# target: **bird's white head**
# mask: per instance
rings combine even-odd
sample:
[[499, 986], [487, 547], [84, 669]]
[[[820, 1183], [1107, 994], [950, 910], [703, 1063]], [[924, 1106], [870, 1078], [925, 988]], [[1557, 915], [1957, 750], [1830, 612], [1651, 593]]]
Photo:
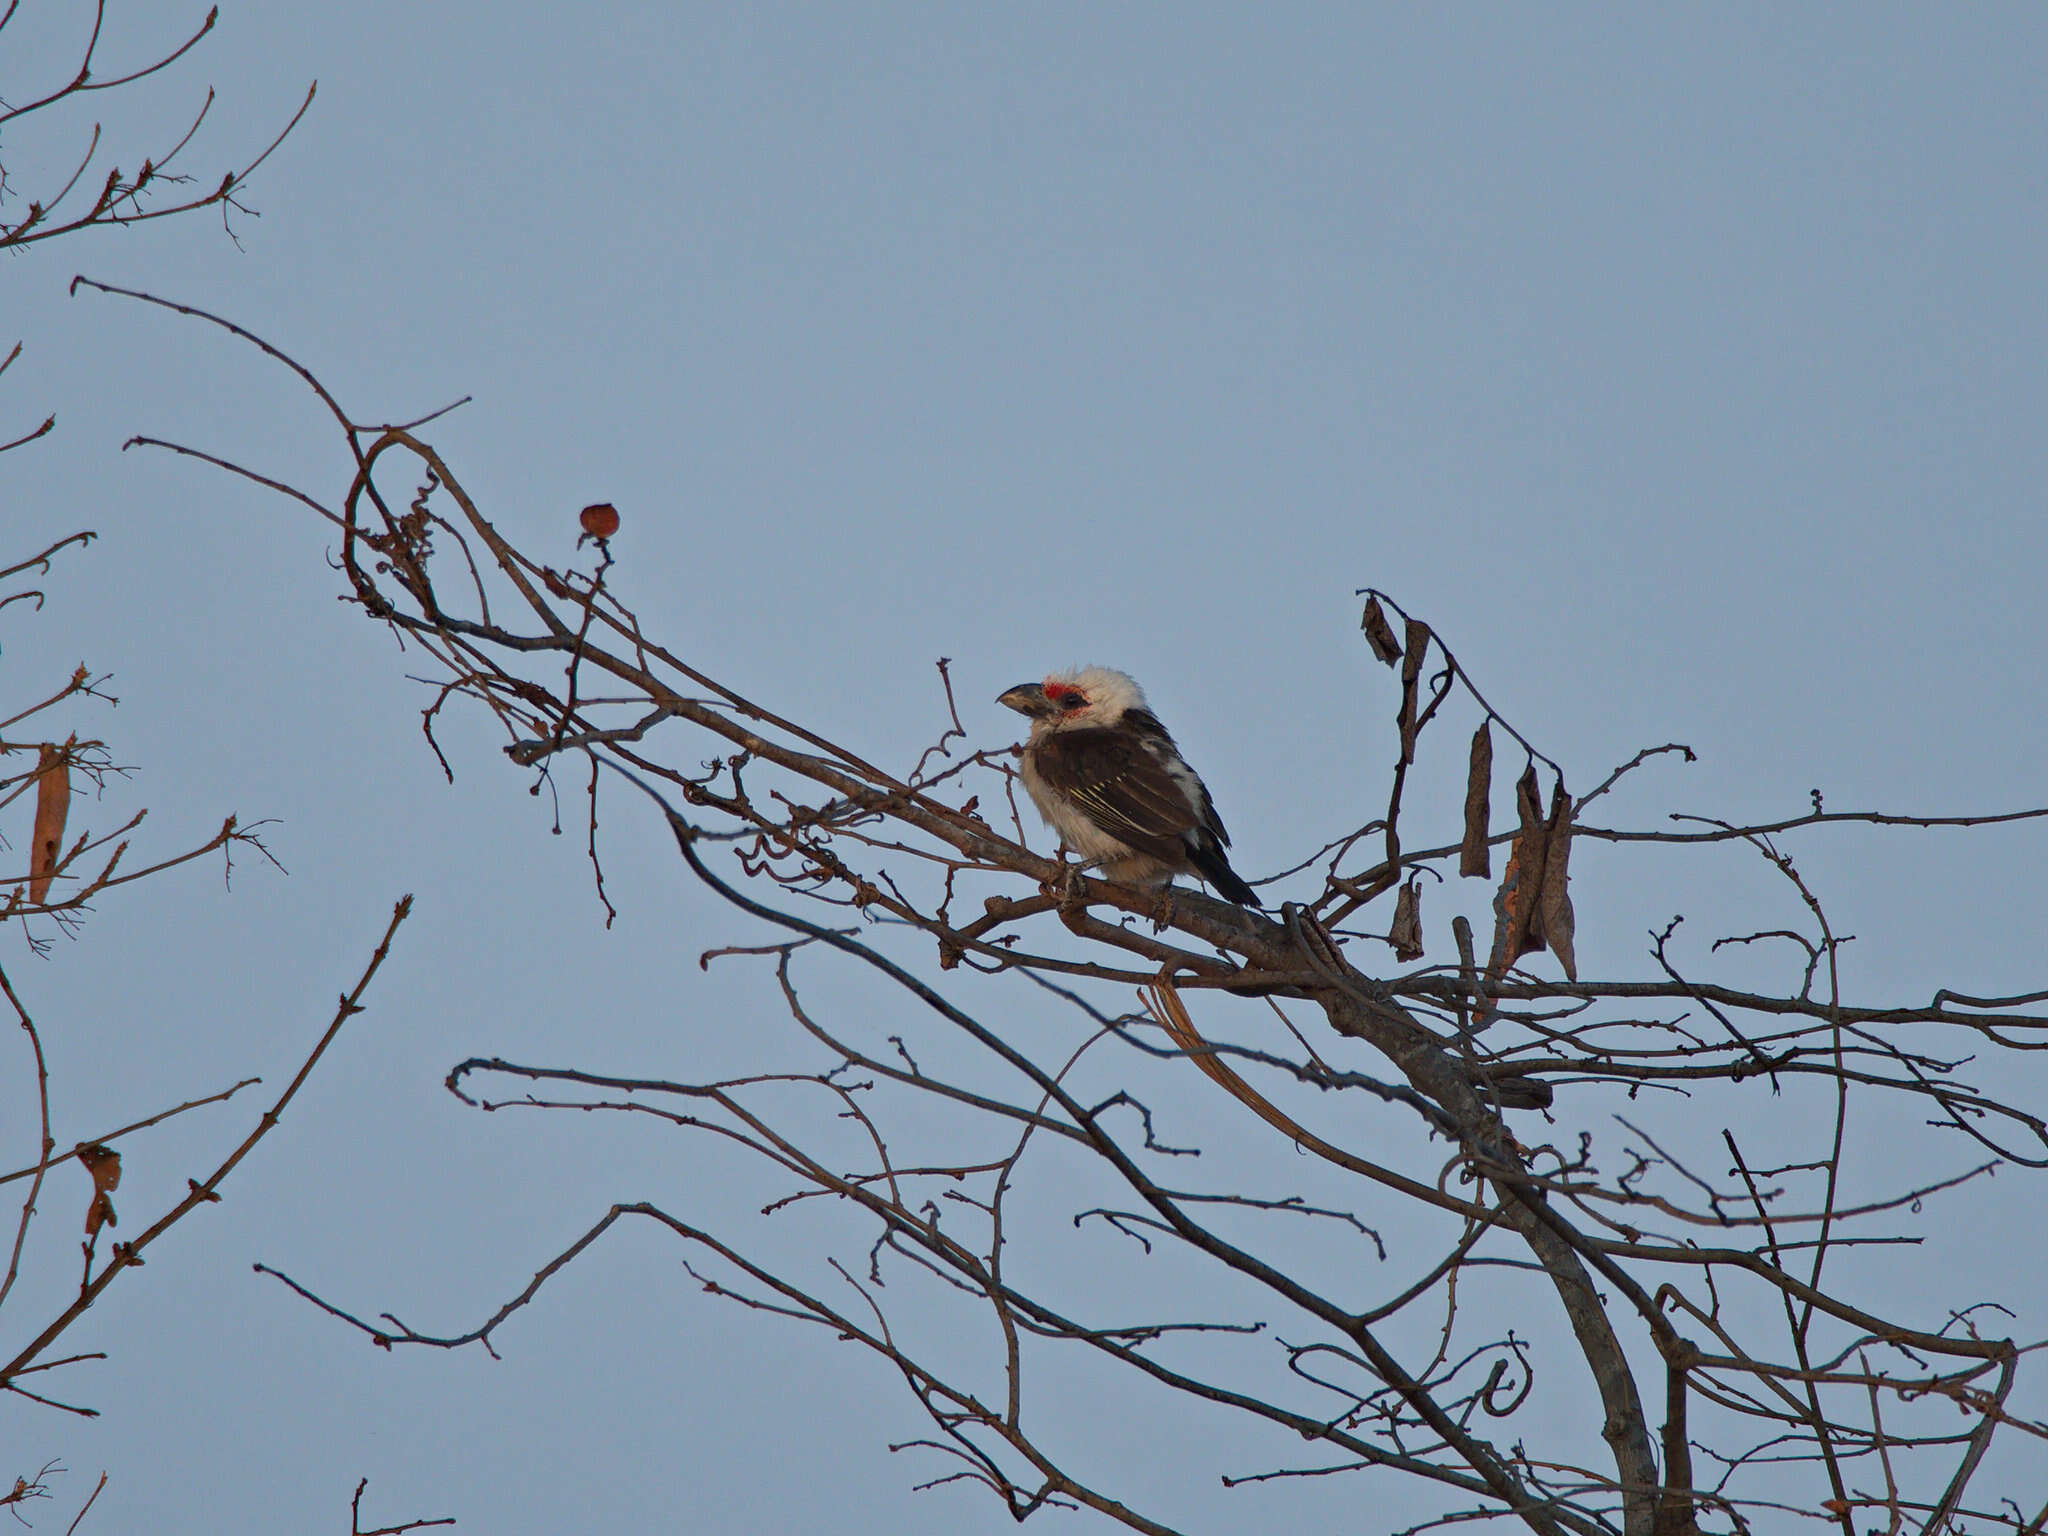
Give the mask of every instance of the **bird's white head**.
[[1110, 668], [1091, 666], [1048, 675], [1042, 682], [1017, 685], [1000, 695], [997, 701], [1031, 718], [1034, 736], [1050, 730], [1118, 725], [1128, 711], [1149, 709], [1141, 689], [1129, 675]]

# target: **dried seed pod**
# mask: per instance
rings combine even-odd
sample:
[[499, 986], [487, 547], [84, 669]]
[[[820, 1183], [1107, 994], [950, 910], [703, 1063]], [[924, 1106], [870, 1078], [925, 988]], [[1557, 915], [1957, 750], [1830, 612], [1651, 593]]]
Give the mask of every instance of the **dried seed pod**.
[[1420, 727], [1418, 718], [1420, 673], [1430, 636], [1427, 626], [1418, 620], [1409, 619], [1406, 626], [1406, 652], [1401, 666], [1402, 700], [1397, 719], [1401, 745], [1401, 763], [1411, 765], [1414, 759], [1415, 740]]
[[1361, 627], [1374, 654], [1383, 663], [1391, 667], [1402, 656], [1401, 647], [1395, 637], [1377, 597], [1371, 597], [1365, 607], [1361, 623]]
[[1545, 947], [1539, 903], [1543, 880], [1547, 826], [1540, 805], [1540, 788], [1533, 763], [1517, 783], [1517, 806], [1521, 824], [1511, 849], [1507, 868], [1495, 898], [1495, 935], [1487, 973], [1489, 985], [1497, 985], [1517, 959]]
[[1399, 889], [1389, 936], [1389, 941], [1396, 959], [1403, 963], [1410, 963], [1422, 957], [1424, 949], [1419, 912], [1419, 887], [1412, 881]]
[[1490, 855], [1488, 843], [1490, 812], [1489, 800], [1493, 755], [1489, 721], [1482, 721], [1472, 738], [1465, 805], [1464, 837], [1461, 845], [1459, 874], [1468, 877], [1486, 877], [1490, 875]]
[[39, 754], [37, 796], [30, 863], [29, 899], [39, 905], [45, 902], [55, 872], [62, 857], [62, 846], [70, 796], [68, 769], [69, 753], [74, 737], [62, 747], [44, 743]]
[[1577, 981], [1574, 946], [1575, 919], [1568, 892], [1572, 802], [1560, 777], [1554, 790], [1546, 829], [1544, 869], [1538, 907], [1543, 934], [1569, 980]]

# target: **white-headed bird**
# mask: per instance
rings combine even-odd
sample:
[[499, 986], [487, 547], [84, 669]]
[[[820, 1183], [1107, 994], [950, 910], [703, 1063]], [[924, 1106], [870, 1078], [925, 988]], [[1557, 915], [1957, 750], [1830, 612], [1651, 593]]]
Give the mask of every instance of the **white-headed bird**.
[[1149, 708], [1137, 682], [1118, 670], [1088, 667], [1008, 689], [997, 701], [1031, 718], [1030, 734], [1021, 756], [1021, 777], [1031, 798], [1067, 848], [1114, 879], [1136, 885], [1166, 884], [1178, 873], [1193, 873], [1233, 903], [1258, 908], [1258, 896], [1231, 868], [1225, 852], [1230, 839], [1202, 781], [1181, 756], [1169, 732]]

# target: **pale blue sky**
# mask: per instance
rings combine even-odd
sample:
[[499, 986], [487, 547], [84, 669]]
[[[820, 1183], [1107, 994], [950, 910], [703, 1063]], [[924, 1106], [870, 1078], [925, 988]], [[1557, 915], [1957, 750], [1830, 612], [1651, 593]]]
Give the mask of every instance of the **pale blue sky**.
[[[260, 816], [289, 871], [187, 872], [116, 898], [46, 965], [10, 955], [46, 1022], [62, 1141], [259, 1069], [275, 1081], [316, 1033], [402, 890], [421, 903], [363, 1017], [256, 1160], [96, 1310], [70, 1394], [105, 1411], [91, 1426], [0, 1401], [8, 1473], [63, 1456], [74, 1495], [113, 1473], [90, 1530], [284, 1531], [339, 1521], [358, 1475], [378, 1516], [457, 1514], [465, 1531], [1009, 1530], [1000, 1508], [883, 1449], [918, 1420], [886, 1370], [698, 1295], [664, 1242], [620, 1232], [501, 1337], [506, 1357], [378, 1354], [248, 1271], [272, 1262], [350, 1303], [448, 1329], [477, 1320], [613, 1199], [662, 1198], [740, 1219], [751, 1196], [670, 1143], [591, 1124], [463, 1113], [438, 1085], [472, 1051], [664, 1073], [744, 1063], [775, 1022], [755, 974], [698, 975], [699, 949], [756, 935], [696, 897], [623, 801], [607, 817], [618, 926], [603, 932], [576, 835], [557, 838], [476, 719], [450, 721], [453, 793], [418, 737], [416, 665], [334, 600], [323, 527], [185, 461], [116, 450], [135, 431], [190, 441], [335, 494], [344, 462], [316, 407], [252, 354], [187, 321], [63, 289], [74, 271], [224, 311], [313, 366], [363, 418], [398, 419], [473, 393], [433, 435], [507, 532], [543, 558], [567, 560], [576, 506], [609, 498], [626, 516], [614, 585], [678, 651], [883, 761], [906, 765], [941, 721], [930, 662], [950, 655], [976, 742], [1011, 739], [994, 692], [1053, 664], [1099, 660], [1136, 673], [1218, 795], [1248, 875], [1277, 870], [1380, 805], [1393, 695], [1356, 638], [1355, 586], [1387, 586], [1436, 623], [1498, 704], [1587, 785], [1643, 744], [1689, 740], [1703, 761], [1650, 774], [1615, 813], [1795, 814], [1817, 784], [1833, 806], [1956, 812], [2042, 803], [2048, 226], [2048, 18], [2036, 7], [803, 7], [238, 4], [185, 65], [97, 108], [126, 167], [213, 82], [222, 94], [197, 169], [269, 136], [317, 76], [318, 104], [254, 186], [239, 252], [206, 217], [46, 245], [6, 264], [0, 338], [27, 348], [0, 388], [0, 424], [60, 415], [57, 437], [5, 460], [11, 549], [83, 525], [105, 541], [59, 568], [44, 616], [0, 618], [15, 693], [85, 662], [116, 674], [119, 711], [80, 719], [142, 770], [93, 819], [148, 805], [157, 848]], [[2043, 983], [2039, 830], [1798, 844], [1852, 951], [1856, 997], [2012, 992]], [[1610, 973], [1640, 966], [1641, 934], [1683, 910], [1698, 944], [1783, 898], [1742, 862], [1610, 850], [1580, 868], [1582, 951]], [[1072, 1382], [1076, 1438], [1110, 1460], [1107, 1490], [1206, 1533], [1245, 1529], [1213, 1478], [1288, 1456], [1166, 1431]], [[247, 1124], [239, 1105], [135, 1144], [120, 1209], [149, 1212]], [[1901, 1298], [2022, 1300], [2043, 1259], [2033, 1218], [1960, 1297], [1927, 1255], [1890, 1259]], [[20, 94], [66, 31], [53, 3], [4, 34], [0, 96]], [[1285, 1493], [1308, 1528], [1376, 1530], [1398, 1487], [1361, 1522], [1355, 1486]], [[110, 64], [173, 36], [175, 7], [113, 5]], [[2015, 1178], [1948, 1206], [1944, 1221], [2018, 1220], [2039, 1198]], [[14, 177], [68, 154], [75, 117], [7, 142]], [[33, 1152], [20, 1094], [0, 1102], [11, 1167]], [[1448, 818], [1461, 790], [1453, 762], [1411, 812]], [[66, 1193], [52, 1194], [44, 1242], [74, 1243]]]

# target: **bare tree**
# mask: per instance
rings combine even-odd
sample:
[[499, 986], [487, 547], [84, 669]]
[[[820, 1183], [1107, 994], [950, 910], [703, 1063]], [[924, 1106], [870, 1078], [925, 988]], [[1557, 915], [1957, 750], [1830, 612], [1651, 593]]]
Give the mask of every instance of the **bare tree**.
[[[110, 164], [103, 174], [96, 169], [103, 150], [101, 124], [72, 128], [76, 110], [84, 108], [95, 93], [123, 88], [173, 66], [200, 45], [219, 20], [218, 6], [212, 7], [195, 30], [147, 60], [102, 77], [94, 72], [104, 38], [105, 0], [95, 0], [88, 17], [80, 6], [80, 23], [86, 30], [74, 71], [34, 85], [9, 87], [29, 93], [17, 101], [0, 101], [0, 133], [10, 140], [10, 159], [20, 152], [14, 143], [24, 129], [61, 123], [83, 145], [27, 191], [15, 184], [7, 164], [0, 162], [0, 250], [22, 247], [96, 228], [124, 226], [219, 207], [225, 228], [232, 237], [231, 213], [252, 211], [238, 200], [249, 179], [297, 126], [312, 103], [316, 88], [310, 85], [300, 107], [264, 148], [214, 181], [185, 173], [181, 159], [201, 130], [216, 100], [210, 86], [187, 128], [158, 151], [145, 155], [130, 173]], [[0, 14], [0, 35], [16, 18], [20, 0], [8, 0]]]
[[[670, 1232], [705, 1292], [871, 1350], [929, 1417], [930, 1483], [977, 1483], [1017, 1516], [1077, 1505], [1137, 1531], [1169, 1531], [1044, 1401], [1048, 1378], [1121, 1381], [1148, 1415], [1232, 1420], [1243, 1460], [1222, 1479], [1248, 1502], [1284, 1479], [1399, 1474], [1436, 1493], [1435, 1525], [1501, 1518], [1542, 1533], [1754, 1531], [1796, 1514], [1838, 1529], [2042, 1531], [2048, 1491], [1987, 1452], [2048, 1435], [2019, 1405], [2022, 1344], [2002, 1335], [2005, 1312], [1962, 1292], [1932, 1316], [1885, 1314], [1877, 1266], [1906, 1213], [1973, 1179], [2048, 1165], [2044, 1120], [2001, 1094], [2002, 1073], [2043, 1040], [2042, 993], [1873, 1004], [1851, 1000], [1841, 936], [1789, 850], [1795, 836], [1854, 828], [1977, 826], [2048, 815], [1936, 817], [1812, 808], [1766, 825], [1683, 815], [1662, 826], [1607, 825], [1603, 802], [1624, 777], [1684, 746], [1650, 746], [1579, 794], [1566, 788], [1565, 750], [1516, 729], [1432, 626], [1365, 591], [1364, 640], [1399, 679], [1386, 809], [1267, 879], [1297, 894], [1263, 915], [1178, 889], [1169, 900], [1077, 872], [1025, 829], [1008, 745], [972, 746], [938, 662], [939, 733], [921, 753], [832, 740], [651, 635], [615, 589], [613, 508], [584, 510], [585, 565], [561, 569], [512, 546], [417, 428], [360, 422], [301, 365], [257, 341], [314, 391], [357, 466], [337, 496], [257, 476], [211, 448], [155, 442], [273, 487], [324, 520], [348, 599], [440, 672], [421, 714], [427, 744], [450, 701], [488, 711], [535, 790], [580, 797], [596, 896], [608, 914], [598, 802], [618, 792], [669, 829], [680, 863], [745, 921], [701, 962], [757, 966], [784, 1039], [759, 1026], [761, 1069], [718, 1079], [478, 1057], [453, 1065], [449, 1091], [482, 1110], [611, 1112], [757, 1158], [775, 1194], [747, 1234], [712, 1230], [694, 1210], [628, 1199], [608, 1209], [475, 1327], [434, 1335], [270, 1274], [379, 1346], [481, 1347], [621, 1220]], [[1572, 868], [1621, 843], [1746, 848], [1797, 920], [1718, 939], [1694, 975], [1668, 923], [1653, 930], [1640, 975], [1580, 978]], [[1914, 1187], [1856, 1196], [1845, 1131], [1852, 1112], [1924, 1143], [1936, 1172]], [[1462, 921], [1432, 959], [1420, 923], [1427, 882], [1492, 876], [1504, 853], [1487, 946]], [[1468, 779], [1464, 826], [1409, 835], [1403, 791], [1420, 764]], [[851, 997], [854, 972], [884, 985], [896, 1006], [879, 1025]], [[1518, 774], [1509, 826], [1491, 812], [1501, 744]], [[1784, 985], [1752, 984], [1760, 953], [1791, 957]], [[1232, 1528], [1271, 1528], [1247, 1504]], [[1456, 746], [1424, 757], [1455, 718]]]
[[[363, 997], [412, 905], [410, 896], [398, 903], [368, 963], [284, 1088], [214, 1168], [131, 1237], [121, 1241], [115, 1199], [128, 1139], [189, 1112], [224, 1103], [262, 1082], [254, 1075], [118, 1125], [80, 1126], [61, 1139], [51, 1117], [49, 1027], [31, 1006], [33, 989], [0, 960], [0, 997], [18, 1030], [25, 1054], [8, 1081], [32, 1102], [36, 1139], [25, 1166], [0, 1173], [0, 1186], [13, 1185], [20, 1199], [0, 1280], [0, 1392], [60, 1413], [91, 1417], [99, 1412], [60, 1384], [70, 1369], [106, 1356], [69, 1342], [71, 1331], [123, 1276], [143, 1266], [145, 1250], [204, 1205], [219, 1201], [221, 1184], [271, 1130]], [[144, 855], [136, 844], [148, 811], [139, 809], [109, 829], [79, 828], [71, 809], [74, 786], [96, 794], [125, 772], [104, 742], [56, 724], [86, 703], [113, 704], [107, 676], [84, 668], [12, 705], [0, 725], [0, 816], [18, 865], [0, 879], [0, 921], [21, 935], [25, 954], [50, 955], [59, 937], [74, 932], [116, 892], [217, 854], [226, 877], [238, 851], [270, 858], [258, 831], [229, 816], [212, 835], [164, 855]], [[72, 534], [0, 573], [0, 617], [38, 610], [54, 566], [95, 538], [89, 531]], [[0, 1507], [54, 1497], [53, 1478], [64, 1468], [54, 1460], [0, 1488]], [[51, 1202], [83, 1223], [79, 1246], [36, 1218]], [[107, 1481], [103, 1472], [78, 1514], [81, 1520]], [[43, 1281], [16, 1296], [17, 1282], [33, 1272]], [[69, 1270], [78, 1276], [68, 1295], [59, 1277]]]
[[[26, 1166], [0, 1174], [20, 1194], [0, 1294], [0, 1391], [62, 1414], [97, 1415], [60, 1384], [70, 1368], [105, 1356], [68, 1342], [71, 1330], [122, 1276], [144, 1265], [143, 1252], [203, 1205], [219, 1201], [219, 1186], [269, 1132], [363, 997], [412, 905], [400, 899], [369, 961], [282, 1091], [212, 1171], [128, 1240], [113, 1240], [124, 1146], [129, 1138], [194, 1110], [224, 1103], [261, 1082], [253, 1076], [117, 1126], [75, 1127], [92, 1134], [60, 1139], [50, 1117], [51, 1058], [28, 988], [0, 962], [0, 991], [27, 1052], [8, 1083], [33, 1099], [37, 1139]], [[237, 851], [270, 858], [257, 830], [229, 815], [212, 835], [166, 853], [144, 854], [136, 844], [148, 811], [139, 809], [111, 828], [76, 828], [74, 789], [98, 795], [130, 770], [117, 762], [108, 743], [66, 727], [81, 708], [114, 704], [109, 675], [82, 666], [8, 703], [0, 724], [0, 811], [17, 864], [0, 879], [0, 921], [21, 935], [26, 954], [48, 955], [114, 892], [216, 854], [230, 873]], [[86, 31], [75, 70], [0, 106], [9, 159], [0, 165], [0, 250], [218, 207], [230, 237], [229, 214], [253, 212], [239, 200], [249, 178], [298, 124], [313, 100], [313, 87], [283, 129], [241, 167], [202, 184], [177, 167], [214, 105], [212, 88], [183, 134], [128, 173], [113, 165], [100, 176], [101, 126], [79, 131], [84, 151], [36, 193], [24, 193], [13, 178], [21, 126], [62, 122], [94, 93], [124, 87], [174, 65], [199, 45], [218, 21], [217, 7], [188, 35], [150, 60], [102, 78], [96, 71], [105, 22], [104, 0], [78, 16]], [[80, 529], [0, 569], [0, 621], [41, 611], [46, 580], [98, 536]], [[0, 1483], [0, 1505], [13, 1511], [53, 1496], [59, 1461]], [[79, 1264], [77, 1284], [54, 1308], [30, 1312], [54, 1287], [43, 1285], [25, 1307], [16, 1282], [36, 1270], [52, 1278]], [[35, 1219], [52, 1197], [84, 1221], [78, 1249]], [[0, 455], [50, 437], [57, 419], [47, 414], [39, 425], [0, 440]], [[76, 1531], [109, 1479], [103, 1472], [71, 1523]], [[0, 34], [16, 19], [18, 0], [0, 9]], [[454, 1522], [439, 1519], [382, 1528], [391, 1532]], [[17, 342], [0, 362], [4, 375], [23, 350]], [[362, 1485], [351, 1508], [359, 1531]]]

